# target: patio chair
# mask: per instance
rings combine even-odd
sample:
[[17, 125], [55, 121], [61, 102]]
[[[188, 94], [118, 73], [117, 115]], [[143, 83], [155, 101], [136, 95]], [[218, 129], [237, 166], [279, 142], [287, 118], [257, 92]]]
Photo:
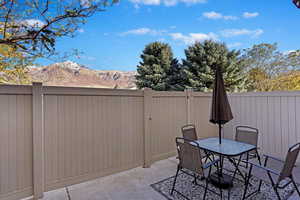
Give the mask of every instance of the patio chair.
[[[182, 134], [184, 139], [191, 140], [196, 141], [194, 140], [198, 140], [198, 138], [195, 125], [193, 124], [188, 124], [183, 126], [182, 125], [181, 131], [182, 129]], [[204, 161], [206, 162], [208, 158], [208, 152], [204, 152], [203, 154], [202, 152], [202, 157], [207, 159]], [[201, 151], [203, 152], [202, 149]]]
[[198, 138], [195, 125], [193, 124], [188, 124], [183, 126], [182, 126], [181, 130], [182, 130], [183, 137], [184, 139], [193, 140], [198, 140]]
[[[192, 140], [185, 139], [183, 138], [178, 138], [177, 136], [176, 140], [176, 144], [179, 158], [179, 163], [177, 167], [177, 170], [175, 178], [173, 184], [171, 192], [171, 196], [175, 190], [177, 192], [186, 198], [188, 198], [186, 196], [175, 189], [177, 178], [179, 175], [179, 171], [190, 176], [195, 177], [194, 175], [195, 174], [204, 177], [206, 181], [205, 190], [203, 197], [204, 200], [206, 198], [207, 190], [208, 190], [215, 193], [215, 192], [208, 189], [209, 177], [211, 174], [212, 166], [217, 165], [218, 167], [219, 159], [213, 161], [205, 164], [202, 163], [202, 156], [200, 150], [200, 148], [198, 144]], [[205, 175], [204, 171], [208, 169], [209, 170], [208, 175], [205, 177]], [[220, 187], [220, 194], [216, 193], [222, 197], [222, 190]], [[195, 173], [193, 175], [189, 172]], [[218, 169], [219, 171], [219, 166]]]
[[[189, 124], [182, 126], [181, 131], [182, 129], [182, 134], [184, 139], [189, 140], [195, 141], [199, 139], [198, 138], [195, 125], [193, 124]], [[209, 158], [211, 162], [212, 160], [213, 159], [214, 159], [214, 155], [208, 153], [208, 152], [201, 150], [202, 158], [205, 158], [205, 164]], [[196, 184], [197, 182], [196, 177], [194, 181]], [[213, 155], [211, 156], [213, 157], [211, 160], [210, 155]], [[205, 179], [202, 176], [201, 180]]]
[[[247, 126], [237, 126], [236, 128], [236, 132], [235, 139], [236, 141], [245, 143], [257, 146], [258, 142], [258, 137], [259, 133], [258, 129], [253, 127]], [[240, 158], [239, 165], [241, 161], [246, 163], [246, 166], [244, 167], [248, 168], [248, 163], [249, 159], [257, 158], [260, 164], [261, 164], [261, 161], [260, 156], [257, 150], [257, 149], [247, 153], [246, 155], [242, 155]]]
[[[279, 194], [278, 189], [283, 189], [292, 183], [296, 190], [300, 199], [300, 192], [294, 180], [293, 175], [293, 170], [299, 154], [300, 148], [300, 143], [297, 143], [289, 148], [288, 152], [286, 156], [285, 161], [283, 161], [279, 159], [268, 155], [264, 155], [265, 159], [264, 166], [259, 165], [249, 161], [250, 167], [245, 185], [245, 188], [243, 196], [243, 200], [247, 198], [260, 191], [262, 183], [262, 179], [260, 179], [258, 190], [251, 193], [247, 195], [247, 191], [251, 176], [252, 176], [252, 171], [253, 167], [256, 167], [266, 172], [270, 180], [272, 186], [279, 200], [281, 200], [281, 198]], [[271, 159], [275, 161], [283, 163], [283, 166], [280, 172], [273, 169], [267, 168], [268, 160]], [[289, 181], [283, 185], [281, 184], [283, 180], [286, 180], [289, 179]], [[276, 183], [272, 176], [273, 175], [274, 175], [278, 177]]]

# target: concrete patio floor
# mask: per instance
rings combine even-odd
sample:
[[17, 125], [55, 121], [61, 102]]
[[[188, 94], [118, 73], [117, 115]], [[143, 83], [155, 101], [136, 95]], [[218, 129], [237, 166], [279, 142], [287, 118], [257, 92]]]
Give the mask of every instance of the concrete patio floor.
[[[43, 200], [165, 200], [165, 198], [151, 188], [150, 185], [159, 181], [165, 178], [175, 175], [177, 165], [177, 161], [174, 157], [168, 159], [156, 162], [149, 168], [144, 168], [140, 167], [112, 175], [100, 178], [90, 181], [78, 184], [64, 188], [48, 192], [45, 193]], [[300, 168], [298, 167], [294, 172], [295, 177], [297, 182], [300, 183]], [[295, 200], [300, 198], [295, 194], [288, 200]], [[278, 164], [274, 164], [274, 166], [278, 167]]]

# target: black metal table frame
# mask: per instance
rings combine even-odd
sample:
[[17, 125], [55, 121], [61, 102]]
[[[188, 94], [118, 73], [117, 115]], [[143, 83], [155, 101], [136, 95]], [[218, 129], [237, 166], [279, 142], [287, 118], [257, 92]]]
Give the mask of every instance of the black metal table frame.
[[[254, 148], [249, 149], [246, 151], [241, 152], [237, 154], [223, 154], [219, 152], [213, 151], [213, 150], [202, 147], [199, 147], [207, 154], [215, 156], [213, 155], [215, 155], [219, 156], [220, 160], [220, 165], [217, 170], [219, 175], [224, 173], [223, 172], [224, 158], [226, 158], [228, 159], [230, 163], [232, 163], [235, 168], [231, 181], [233, 182], [234, 178], [235, 180], [236, 173], [240, 173], [239, 174], [242, 178], [244, 183], [246, 184], [247, 182], [247, 176], [245, 173], [245, 177], [239, 168], [239, 166], [242, 161], [242, 157], [243, 155], [252, 151], [256, 151], [257, 153], [257, 147], [255, 146], [252, 147]], [[228, 199], [230, 199], [230, 189], [229, 187], [228, 195]], [[237, 159], [233, 159], [237, 157], [240, 157]], [[210, 158], [209, 158], [210, 160], [212, 159]]]

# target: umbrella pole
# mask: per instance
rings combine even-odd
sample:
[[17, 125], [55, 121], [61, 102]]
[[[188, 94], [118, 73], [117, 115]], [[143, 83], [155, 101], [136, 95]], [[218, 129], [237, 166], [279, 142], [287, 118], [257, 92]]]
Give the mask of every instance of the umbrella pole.
[[221, 144], [221, 131], [222, 129], [221, 124], [219, 124], [219, 144]]

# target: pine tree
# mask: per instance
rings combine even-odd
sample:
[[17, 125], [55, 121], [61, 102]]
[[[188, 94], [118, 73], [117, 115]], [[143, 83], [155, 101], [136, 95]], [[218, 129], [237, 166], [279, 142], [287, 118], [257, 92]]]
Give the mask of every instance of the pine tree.
[[184, 78], [183, 70], [182, 66], [177, 59], [173, 59], [171, 65], [170, 69], [167, 74], [168, 76], [167, 80], [168, 90], [175, 91], [182, 91], [185, 89], [184, 84]]
[[210, 91], [213, 86], [214, 76], [214, 72], [217, 66], [222, 69], [225, 85], [229, 91], [243, 90], [245, 83], [245, 76], [243, 73], [241, 62], [239, 58], [240, 52], [233, 50], [232, 51], [228, 50], [225, 44], [208, 40], [201, 43], [198, 42], [193, 45], [188, 47], [185, 51], [186, 59], [183, 60], [183, 72], [185, 79], [184, 83], [184, 87], [188, 88], [192, 88], [199, 91]]
[[159, 42], [154, 42], [147, 45], [140, 56], [142, 60], [137, 67], [136, 84], [139, 89], [147, 87], [156, 90], [164, 91], [169, 89], [168, 82], [168, 73], [170, 73], [170, 69], [173, 61], [173, 54], [170, 46], [167, 44]]

